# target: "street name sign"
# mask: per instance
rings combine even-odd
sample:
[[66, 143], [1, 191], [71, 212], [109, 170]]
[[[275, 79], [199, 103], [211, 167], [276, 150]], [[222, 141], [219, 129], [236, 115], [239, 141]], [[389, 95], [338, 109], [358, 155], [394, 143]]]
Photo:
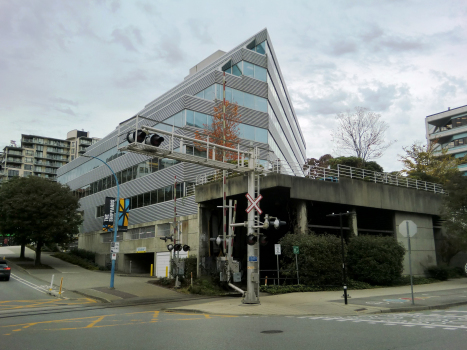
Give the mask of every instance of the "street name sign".
[[293, 254], [299, 254], [299, 246], [293, 246]]

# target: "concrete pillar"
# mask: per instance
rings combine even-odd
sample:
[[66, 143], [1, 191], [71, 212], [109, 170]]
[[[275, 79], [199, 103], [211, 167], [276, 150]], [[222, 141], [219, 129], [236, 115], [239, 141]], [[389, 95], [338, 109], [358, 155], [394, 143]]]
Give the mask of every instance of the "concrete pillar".
[[354, 206], [351, 211], [349, 216], [348, 217], [348, 223], [350, 230], [350, 236], [358, 236], [357, 216], [356, 208]]
[[306, 201], [302, 200], [300, 200], [296, 202], [296, 211], [297, 215], [296, 222], [297, 220], [296, 227], [296, 233], [303, 234], [307, 234], [308, 232], [308, 227], [307, 210]]
[[198, 240], [199, 238], [198, 244], [198, 248], [196, 252], [197, 256], [197, 276], [201, 276], [201, 272], [200, 263], [204, 261], [205, 256], [207, 256], [210, 240], [209, 242], [208, 223], [210, 210], [204, 204], [198, 204]]
[[[417, 232], [411, 239], [411, 250], [412, 270], [414, 275], [423, 276], [426, 268], [430, 266], [437, 265], [435, 246], [434, 233], [432, 220], [432, 216], [428, 215], [402, 212], [394, 212], [394, 222], [395, 234], [397, 241], [401, 243], [407, 251], [408, 247], [408, 239], [400, 234], [399, 229], [399, 225], [405, 220], [412, 220], [417, 226]], [[404, 267], [403, 274], [409, 275], [408, 251], [404, 259]]]

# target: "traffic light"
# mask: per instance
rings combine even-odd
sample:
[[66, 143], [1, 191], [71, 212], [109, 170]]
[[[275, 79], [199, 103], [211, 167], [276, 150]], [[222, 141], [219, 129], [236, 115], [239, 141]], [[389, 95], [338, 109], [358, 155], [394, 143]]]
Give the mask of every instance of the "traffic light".
[[141, 130], [136, 130], [138, 131], [133, 131], [128, 133], [127, 136], [127, 140], [129, 143], [133, 143], [136, 142], [140, 143], [144, 142], [146, 137], [146, 133]]
[[265, 235], [261, 235], [260, 240], [260, 245], [262, 246], [266, 246], [268, 243], [267, 237]]
[[186, 245], [183, 245], [183, 251], [187, 252], [188, 251], [191, 249], [190, 246]]
[[252, 245], [256, 244], [257, 240], [257, 236], [256, 236], [252, 234], [251, 234], [247, 236], [247, 243], [248, 245]]
[[174, 249], [174, 245], [172, 244], [168, 244], [167, 247], [168, 250], [171, 251]]
[[180, 251], [182, 248], [181, 244], [175, 244], [173, 249], [175, 250], [173, 251]]
[[150, 134], [152, 135], [148, 135], [145, 139], [145, 144], [157, 147], [164, 141], [164, 138], [156, 134]]

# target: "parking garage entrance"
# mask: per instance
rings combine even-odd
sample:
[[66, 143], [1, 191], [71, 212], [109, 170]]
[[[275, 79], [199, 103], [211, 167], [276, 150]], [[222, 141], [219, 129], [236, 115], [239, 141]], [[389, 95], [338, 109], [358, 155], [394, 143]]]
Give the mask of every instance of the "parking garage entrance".
[[133, 253], [124, 255], [124, 272], [134, 274], [150, 274], [151, 264], [154, 264], [154, 252], [146, 252], [144, 253]]

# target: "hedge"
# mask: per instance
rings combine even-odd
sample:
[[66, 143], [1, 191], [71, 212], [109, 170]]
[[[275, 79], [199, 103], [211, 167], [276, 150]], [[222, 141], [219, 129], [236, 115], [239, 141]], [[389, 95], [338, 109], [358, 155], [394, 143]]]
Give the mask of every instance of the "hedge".
[[403, 270], [403, 261], [405, 253], [405, 248], [392, 237], [370, 236], [359, 236], [355, 237], [351, 237], [348, 247], [347, 265], [350, 277], [358, 281], [369, 283], [373, 285], [390, 285], [400, 278]]
[[316, 235], [286, 234], [279, 242], [282, 248], [281, 263], [281, 276], [285, 276], [290, 277], [296, 284], [296, 267], [295, 256], [293, 253], [293, 246], [299, 246], [298, 263], [299, 267], [300, 283], [312, 286], [337, 285], [342, 285], [342, 268], [341, 245], [340, 238], [330, 235]]

